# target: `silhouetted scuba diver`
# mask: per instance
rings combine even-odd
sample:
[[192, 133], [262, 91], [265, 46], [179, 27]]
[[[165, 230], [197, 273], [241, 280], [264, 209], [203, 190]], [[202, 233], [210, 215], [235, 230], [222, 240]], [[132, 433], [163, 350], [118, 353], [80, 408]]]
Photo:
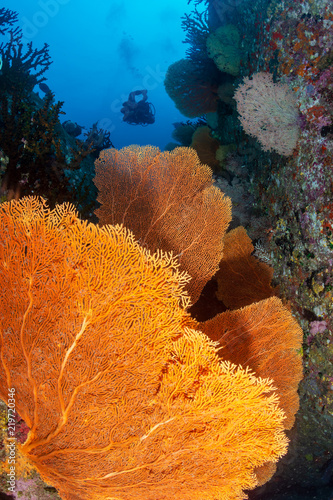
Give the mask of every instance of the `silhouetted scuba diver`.
[[[132, 125], [140, 125], [144, 126], [155, 123], [155, 109], [153, 105], [147, 101], [147, 89], [140, 90], [134, 91], [130, 93], [127, 101], [123, 103], [123, 107], [120, 109], [123, 114], [123, 121], [124, 121]], [[142, 99], [138, 101], [135, 100], [135, 96], [139, 96], [137, 95], [142, 95]]]

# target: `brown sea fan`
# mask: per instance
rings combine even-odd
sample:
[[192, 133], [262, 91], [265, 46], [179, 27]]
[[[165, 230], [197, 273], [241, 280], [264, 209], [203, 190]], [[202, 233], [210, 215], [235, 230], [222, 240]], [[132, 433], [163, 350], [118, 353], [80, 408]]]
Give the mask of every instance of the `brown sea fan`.
[[96, 174], [94, 181], [99, 191], [98, 200], [102, 206], [95, 211], [101, 224], [123, 224], [131, 230], [142, 245], [147, 246], [153, 253], [158, 249], [172, 252], [178, 256], [181, 270], [186, 270], [192, 278], [187, 288], [193, 303], [197, 300], [206, 282], [215, 274], [222, 256], [224, 235], [231, 219], [231, 201], [218, 188], [213, 185], [212, 172], [208, 166], [200, 163], [197, 153], [191, 148], [179, 147], [170, 152], [161, 152], [158, 148], [150, 146], [145, 147], [131, 146], [119, 150], [111, 149], [102, 151], [95, 164]]

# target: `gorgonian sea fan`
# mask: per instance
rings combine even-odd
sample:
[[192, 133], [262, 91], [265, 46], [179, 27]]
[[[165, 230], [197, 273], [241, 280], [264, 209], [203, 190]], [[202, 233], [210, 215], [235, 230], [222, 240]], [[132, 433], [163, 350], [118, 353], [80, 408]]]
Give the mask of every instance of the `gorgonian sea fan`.
[[183, 288], [188, 276], [179, 271], [175, 259], [161, 252], [152, 255], [135, 242], [132, 233], [120, 226], [98, 227], [80, 220], [73, 207], [67, 204], [49, 210], [43, 201], [33, 198], [20, 199], [0, 206], [0, 280], [0, 330], [1, 350], [0, 395], [6, 401], [9, 386], [15, 388], [17, 409], [31, 430], [20, 450], [36, 468], [47, 483], [55, 486], [64, 500], [123, 499], [167, 500], [170, 496], [180, 499], [244, 499], [243, 489], [252, 488], [258, 483], [253, 469], [269, 461], [275, 461], [286, 452], [287, 441], [283, 431], [283, 413], [269, 381], [256, 378], [250, 371], [219, 360], [214, 343], [196, 329], [196, 323], [185, 310], [189, 301]]

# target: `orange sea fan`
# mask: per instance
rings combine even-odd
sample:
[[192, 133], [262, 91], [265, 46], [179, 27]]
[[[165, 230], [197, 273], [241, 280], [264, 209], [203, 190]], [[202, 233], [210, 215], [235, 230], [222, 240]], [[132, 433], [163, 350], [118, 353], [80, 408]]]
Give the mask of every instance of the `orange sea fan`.
[[206, 126], [202, 126], [197, 128], [194, 133], [192, 137], [191, 147], [196, 150], [199, 158], [202, 163], [210, 166], [214, 170], [219, 166], [219, 162], [216, 158], [216, 153], [220, 145], [219, 141], [211, 136], [210, 128]]
[[216, 279], [218, 283], [217, 298], [223, 302], [230, 309], [236, 309], [267, 298], [277, 294], [277, 289], [271, 286], [271, 282], [273, 274], [273, 268], [253, 256], [254, 247], [244, 228], [240, 226], [227, 233], [224, 239], [224, 244], [223, 257], [220, 263], [219, 270], [216, 275]]
[[183, 287], [188, 277], [178, 270], [176, 261], [163, 253], [152, 255], [138, 245], [129, 231], [119, 226], [99, 228], [80, 220], [71, 206], [64, 204], [51, 211], [35, 197], [0, 205], [0, 308], [0, 395], [6, 401], [9, 386], [14, 388], [18, 412], [30, 427], [29, 435], [21, 450], [35, 466], [47, 483], [56, 487], [64, 500], [106, 500], [112, 498], [120, 500], [168, 500], [172, 497], [182, 500], [239, 500], [247, 497], [242, 490], [256, 486], [255, 469], [270, 460], [274, 462], [286, 452], [286, 439], [283, 432], [283, 414], [269, 382], [255, 378], [251, 372], [219, 360], [213, 343], [203, 334], [193, 329], [196, 324], [185, 311], [189, 301]]
[[[291, 314], [276, 296], [237, 310], [224, 312], [205, 322], [200, 324], [200, 329], [208, 335], [212, 340], [217, 341], [222, 348], [219, 352], [222, 359], [230, 360], [244, 367], [250, 367], [257, 377], [272, 378], [279, 397], [279, 406], [285, 411], [284, 429], [291, 429], [295, 420], [295, 415], [299, 408], [298, 385], [303, 376], [302, 359], [299, 353], [303, 337], [301, 328]], [[275, 474], [276, 464], [271, 461], [267, 462], [254, 470], [259, 484], [264, 484]]]
[[303, 374], [302, 367], [302, 359], [299, 354], [302, 344], [303, 335], [300, 326], [287, 309], [276, 296], [237, 310], [224, 312], [205, 322], [200, 324], [200, 329], [208, 335], [212, 340], [216, 341], [224, 348], [219, 351], [222, 358], [242, 366], [251, 368], [257, 377], [272, 378], [280, 398], [280, 405], [286, 415], [284, 423], [285, 428], [289, 429], [293, 426], [295, 415], [299, 406], [299, 400], [297, 392], [298, 386]]
[[192, 278], [187, 288], [193, 302], [197, 300], [204, 285], [215, 274], [222, 256], [224, 235], [231, 218], [231, 201], [213, 185], [211, 168], [201, 164], [195, 151], [191, 148], [179, 147], [170, 152], [162, 152], [156, 147], [129, 146], [118, 151], [114, 149], [103, 150], [95, 163], [96, 169], [95, 183], [99, 191], [98, 200], [102, 206], [95, 211], [101, 224], [111, 224], [122, 223], [132, 231], [140, 243], [154, 252], [158, 249], [172, 251], [178, 256], [181, 270], [186, 270]]

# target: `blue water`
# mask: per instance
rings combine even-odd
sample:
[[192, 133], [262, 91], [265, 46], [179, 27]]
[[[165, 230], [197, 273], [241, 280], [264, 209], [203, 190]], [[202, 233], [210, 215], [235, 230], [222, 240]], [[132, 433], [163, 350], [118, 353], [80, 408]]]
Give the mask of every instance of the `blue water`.
[[[171, 139], [172, 123], [185, 120], [166, 93], [163, 84], [165, 73], [169, 65], [185, 55], [186, 46], [182, 41], [185, 35], [181, 28], [181, 16], [194, 8], [187, 5], [187, 0], [161, 0], [157, 2], [130, 0], [37, 0], [6, 0], [1, 2], [1, 6], [18, 12], [20, 25], [26, 42], [32, 41], [34, 48], [42, 49], [44, 42], [48, 43], [53, 64], [45, 75], [47, 79], [46, 83], [55, 94], [56, 100], [65, 101], [63, 109], [66, 113], [60, 121], [71, 120], [88, 128], [98, 121], [99, 127], [110, 130], [112, 143], [118, 148], [134, 143], [142, 145], [152, 144], [163, 148]], [[146, 127], [130, 125], [122, 121], [121, 105], [128, 97], [130, 91], [142, 88], [148, 89], [148, 99], [156, 107], [156, 120], [154, 124]]]

